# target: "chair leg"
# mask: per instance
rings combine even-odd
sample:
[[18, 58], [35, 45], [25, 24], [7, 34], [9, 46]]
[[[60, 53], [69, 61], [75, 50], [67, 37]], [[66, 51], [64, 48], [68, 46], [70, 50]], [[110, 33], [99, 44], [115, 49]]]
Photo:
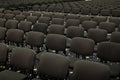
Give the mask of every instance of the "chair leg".
[[46, 47], [47, 52], [49, 52], [49, 49]]
[[33, 46], [30, 46], [31, 49], [33, 49]]
[[37, 53], [39, 53], [40, 52], [40, 48], [38, 46], [37, 48]]
[[65, 49], [63, 52], [66, 57], [67, 55]]

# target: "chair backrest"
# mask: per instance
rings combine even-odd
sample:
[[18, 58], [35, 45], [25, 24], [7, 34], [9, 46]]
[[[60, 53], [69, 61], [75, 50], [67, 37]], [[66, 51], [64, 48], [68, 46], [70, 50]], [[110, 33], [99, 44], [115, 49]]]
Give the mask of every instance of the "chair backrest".
[[109, 22], [101, 22], [99, 25], [100, 30], [101, 29], [103, 29], [107, 30], [108, 33], [110, 33], [114, 31], [115, 31], [115, 25], [116, 27], [115, 23]]
[[6, 13], [4, 17], [6, 20], [13, 19], [13, 17], [16, 15], [12, 14], [8, 13], [7, 15]]
[[107, 31], [103, 29], [89, 29], [88, 32], [88, 36], [87, 34], [88, 38], [92, 39], [97, 43], [107, 40]]
[[102, 9], [100, 13], [100, 15], [105, 16], [110, 16], [110, 10], [108, 9]]
[[66, 36], [70, 38], [79, 37], [84, 37], [84, 28], [82, 27], [71, 26], [69, 27], [68, 27], [66, 32]]
[[35, 24], [37, 20], [37, 16], [27, 16], [27, 21], [33, 22], [31, 23], [34, 24]]
[[42, 75], [47, 75], [49, 79], [49, 76], [51, 78], [64, 79], [68, 76], [67, 75], [69, 64], [69, 59], [64, 56], [63, 56], [59, 54], [49, 53], [44, 53], [46, 54], [42, 54], [40, 57], [40, 61], [38, 65], [39, 66], [38, 69], [39, 75], [44, 74]]
[[83, 56], [88, 56], [93, 54], [94, 48], [94, 44], [95, 44], [93, 40], [91, 39], [78, 37], [76, 37], [72, 39], [70, 47], [70, 51]]
[[46, 37], [46, 42], [45, 43], [47, 48], [50, 49], [60, 51], [64, 51], [66, 47], [66, 37], [64, 35], [56, 34], [48, 34]]
[[108, 66], [100, 63], [88, 61], [86, 60], [82, 60], [80, 61], [76, 61], [74, 65], [73, 76], [73, 80], [109, 80], [110, 78], [110, 70]]
[[120, 23], [118, 22], [120, 22], [120, 18], [116, 17], [111, 17], [110, 16], [109, 21], [115, 23], [116, 25], [116, 27], [118, 27]]
[[52, 24], [64, 25], [64, 19], [58, 18], [53, 18], [52, 20]]
[[8, 20], [7, 22], [6, 20], [5, 27], [8, 29], [16, 29], [18, 26], [18, 21], [16, 20]]
[[20, 21], [24, 21], [25, 19], [25, 15], [16, 15], [15, 18], [17, 20], [20, 22]]
[[66, 22], [66, 27], [73, 26], [79, 26], [80, 22], [78, 19], [68, 19]]
[[89, 15], [90, 13], [90, 8], [85, 8], [84, 6], [81, 10], [81, 14], [85, 15]]
[[21, 15], [25, 15], [25, 17], [30, 16], [30, 12], [25, 11], [21, 13], [23, 14]]
[[65, 29], [63, 25], [61, 25], [53, 24], [49, 26], [48, 31], [49, 34], [62, 34], [63, 36], [64, 32], [64, 28]]
[[87, 21], [91, 20], [91, 17], [89, 16], [81, 16], [80, 19], [80, 23], [84, 22], [82, 21]]
[[118, 9], [114, 9], [116, 10], [112, 10], [112, 16], [116, 17], [120, 17], [120, 10]]
[[40, 17], [38, 20], [39, 23], [46, 23], [48, 26], [50, 22], [50, 18], [48, 17]]
[[47, 33], [47, 31], [48, 25], [45, 23], [36, 23], [33, 25], [33, 29], [31, 30], [41, 32], [45, 34]]
[[10, 56], [10, 62], [11, 66], [22, 69], [28, 70], [32, 70], [34, 65], [35, 56], [35, 52], [32, 50], [27, 48], [23, 48], [18, 47], [16, 48], [15, 48], [12, 50], [12, 54]]
[[31, 30], [32, 22], [26, 21], [21, 21], [19, 24], [18, 29], [23, 30], [25, 32], [27, 32]]
[[22, 12], [19, 10], [14, 10], [12, 13], [15, 15], [18, 15]]
[[105, 22], [106, 22], [107, 18], [108, 17], [100, 16], [98, 17], [94, 17], [92, 20], [97, 22], [98, 26], [100, 24], [98, 23]]
[[59, 18], [64, 19], [64, 14], [55, 14], [54, 13], [53, 18]]
[[97, 27], [97, 23], [94, 21], [83, 21], [82, 23], [82, 27], [86, 30], [88, 30], [92, 28], [96, 28]]
[[39, 47], [43, 46], [44, 40], [44, 34], [40, 32], [37, 32], [31, 31], [27, 33], [26, 38], [26, 43], [31, 46]]
[[80, 18], [76, 15], [68, 15], [67, 14], [66, 19], [78, 19]]
[[113, 42], [120, 43], [120, 32], [112, 32], [111, 35], [110, 41]]
[[120, 44], [112, 42], [103, 42], [99, 44], [98, 49], [97, 55], [101, 60], [106, 61], [119, 62], [120, 62]]
[[41, 14], [40, 12], [34, 12], [33, 11], [32, 16], [37, 16], [38, 18], [42, 15]]
[[24, 32], [22, 30], [16, 29], [9, 29], [6, 33], [6, 40], [9, 42], [21, 43], [23, 40]]

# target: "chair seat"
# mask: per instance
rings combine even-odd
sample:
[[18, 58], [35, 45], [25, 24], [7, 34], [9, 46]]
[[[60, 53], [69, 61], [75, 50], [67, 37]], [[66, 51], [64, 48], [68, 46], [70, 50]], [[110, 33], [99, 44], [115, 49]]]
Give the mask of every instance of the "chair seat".
[[26, 78], [27, 76], [23, 74], [20, 73], [7, 70], [3, 70], [5, 71], [0, 72], [0, 80], [22, 80]]

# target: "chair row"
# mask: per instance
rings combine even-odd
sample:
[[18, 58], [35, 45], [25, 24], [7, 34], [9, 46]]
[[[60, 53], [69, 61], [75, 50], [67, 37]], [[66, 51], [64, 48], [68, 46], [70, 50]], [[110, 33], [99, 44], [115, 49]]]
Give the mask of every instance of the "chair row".
[[[57, 26], [62, 26], [63, 31], [64, 33], [64, 29], [69, 27], [71, 26], [80, 27], [82, 26], [85, 30], [86, 31], [87, 31], [92, 28], [97, 28], [107, 30], [108, 33], [111, 33], [117, 30], [118, 31], [120, 31], [120, 26], [116, 18], [115, 20], [114, 18], [110, 21], [112, 22], [105, 22], [104, 18], [97, 17], [92, 20], [94, 21], [89, 21], [91, 20], [87, 19], [87, 17], [81, 17], [80, 21], [79, 19], [69, 19], [65, 21], [64, 20], [64, 19], [57, 18], [53, 18], [51, 21], [49, 17], [40, 17], [38, 20], [38, 21], [33, 18], [36, 16], [29, 16], [27, 19], [27, 21], [23, 21], [22, 22], [22, 18], [17, 18], [20, 20], [21, 20], [20, 22], [16, 20], [8, 20], [0, 18], [0, 26], [2, 27], [6, 27], [8, 29], [21, 29], [25, 32], [31, 31], [31, 29], [39, 29], [36, 31], [43, 30], [44, 28], [45, 32], [42, 32], [46, 34], [47, 30], [49, 26], [56, 26], [56, 28], [58, 28]], [[33, 24], [33, 28], [32, 26]]]
[[[8, 18], [7, 18], [9, 15], [11, 20], [14, 16], [18, 15], [17, 16], [22, 14], [24, 17], [22, 18], [26, 18], [28, 16], [32, 16], [30, 15], [35, 16], [37, 16], [39, 18], [41, 16], [49, 17], [52, 18], [52, 17], [55, 18], [59, 18], [72, 19], [79, 19], [79, 15], [71, 14], [67, 14], [61, 13], [61, 14], [53, 12], [53, 13], [48, 12], [44, 12], [36, 11], [38, 12], [34, 11], [30, 12], [29, 11], [25, 11], [21, 12], [20, 10], [15, 10], [13, 11], [9, 10], [5, 10], [5, 11], [0, 13], [0, 17], [2, 17], [0, 18], [5, 17], [6, 19], [10, 19]], [[88, 16], [92, 17], [90, 16], [94, 17], [94, 16], [97, 17], [94, 15], [92, 16], [92, 15], [90, 15]], [[107, 17], [105, 16], [104, 16], [105, 18]], [[80, 16], [81, 18], [81, 15]], [[89, 17], [89, 19], [90, 19], [90, 18]]]
[[[116, 6], [111, 3], [116, 2], [114, 1], [107, 1], [109, 2], [102, 1], [98, 2], [100, 1], [96, 2], [98, 1], [88, 1], [90, 2], [84, 1], [68, 2], [61, 1], [61, 3], [56, 3], [56, 2], [52, 4], [51, 3], [39, 5], [38, 3], [34, 5], [30, 5], [29, 4], [25, 6], [20, 5], [19, 7], [17, 6], [11, 6], [11, 8], [9, 7], [11, 9], [15, 9], [13, 8], [20, 10], [18, 9], [23, 10], [21, 9], [38, 11], [40, 10], [41, 11], [55, 12], [70, 13], [80, 14], [79, 13], [86, 15], [93, 14], [91, 15], [96, 15], [111, 16], [111, 15], [114, 16], [119, 17], [120, 15], [119, 16], [120, 10], [119, 12], [119, 7], [117, 4]], [[112, 4], [107, 4], [110, 3]], [[34, 4], [34, 2], [32, 3]]]
[[[95, 43], [99, 43], [105, 41], [107, 41], [107, 32], [105, 30], [93, 29], [89, 30], [88, 34], [88, 38], [85, 38], [81, 36], [83, 35], [76, 33], [77, 34], [73, 33], [69, 33], [72, 38], [72, 40], [68, 40], [70, 39], [66, 37], [66, 36], [58, 34], [49, 34], [45, 36], [43, 33], [39, 32], [31, 31], [25, 34], [24, 33], [22, 30], [16, 29], [9, 29], [6, 33], [6, 31], [3, 27], [1, 30], [1, 35], [0, 39], [1, 41], [10, 45], [10, 43], [14, 43], [14, 45], [19, 46], [24, 46], [29, 45], [32, 47], [30, 48], [37, 47], [37, 52], [39, 53], [44, 46], [45, 43], [45, 48], [47, 51], [51, 50], [55, 50], [56, 52], [61, 51], [63, 51], [64, 54], [67, 55], [66, 50], [67, 47], [74, 50], [72, 51], [76, 53], [80, 53], [80, 54], [76, 54], [77, 57], [81, 56], [79, 55], [82, 54], [84, 56], [89, 55], [93, 55], [93, 51], [95, 51], [97, 50], [94, 50], [95, 44]], [[113, 32], [110, 39], [111, 42], [114, 42], [118, 44], [120, 43], [120, 32]], [[80, 47], [82, 49], [82, 53], [80, 49]], [[100, 32], [98, 33], [95, 32]], [[78, 35], [80, 36], [77, 36]]]
[[[110, 80], [111, 71], [109, 67], [106, 65], [101, 63], [88, 61], [86, 60], [80, 60], [75, 62], [73, 68], [73, 74], [69, 76], [69, 66], [70, 60], [66, 57], [59, 54], [49, 53], [44, 53], [39, 57], [40, 61], [38, 63], [37, 68], [37, 75], [41, 76], [38, 78], [44, 79], [42, 80], [47, 79], [54, 80], [58, 79], [63, 80], [68, 78], [68, 80], [84, 80], [88, 79], [101, 80]], [[33, 50], [26, 48], [22, 48], [18, 47], [13, 49], [11, 53], [9, 53], [10, 57], [9, 58], [9, 67], [7, 68], [6, 60], [7, 60], [8, 51], [8, 47], [4, 44], [0, 44], [0, 51], [1, 49], [0, 55], [2, 55], [0, 58], [0, 63], [5, 63], [6, 68], [1, 70], [0, 75], [0, 79], [4, 79], [5, 80], [9, 79], [14, 80], [18, 79], [21, 80], [29, 78], [29, 79], [34, 78], [34, 77], [36, 74], [36, 72], [33, 71], [34, 67], [35, 59], [35, 53]], [[113, 43], [108, 42], [104, 42], [100, 44], [99, 48], [100, 52], [98, 52], [98, 55], [101, 60], [119, 61], [120, 61], [120, 56], [118, 51], [120, 50], [118, 48], [120, 45]], [[115, 49], [115, 52], [113, 53], [108, 50]], [[109, 54], [106, 52], [109, 51]], [[19, 72], [15, 72], [18, 71], [19, 69]], [[107, 55], [107, 56], [105, 55], [106, 53]], [[31, 75], [32, 73], [32, 77]], [[115, 53], [117, 54], [114, 54]]]

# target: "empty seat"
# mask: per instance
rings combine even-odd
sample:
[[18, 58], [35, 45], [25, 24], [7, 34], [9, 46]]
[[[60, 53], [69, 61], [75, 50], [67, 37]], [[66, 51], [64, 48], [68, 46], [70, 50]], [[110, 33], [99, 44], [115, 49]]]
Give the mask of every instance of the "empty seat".
[[64, 13], [70, 13], [71, 12], [71, 8], [66, 6], [65, 8], [64, 6]]
[[[27, 78], [31, 76], [29, 76], [33, 71], [33, 69], [35, 57], [35, 52], [33, 50], [25, 48], [23, 48], [17, 47], [19, 48], [15, 48], [12, 50], [12, 54], [10, 56], [10, 63], [11, 71], [9, 70], [5, 70], [1, 72], [0, 73], [0, 79], [3, 80], [3, 79], [6, 80], [10, 79], [11, 80], [22, 80]], [[19, 73], [14, 70], [18, 70], [22, 72], [24, 73]]]
[[[120, 62], [120, 53], [119, 55], [120, 51], [120, 44], [112, 42], [103, 42], [99, 44], [98, 49], [97, 55], [100, 59], [102, 62], [106, 62], [107, 65], [109, 65], [109, 66], [111, 69], [111, 76], [114, 77], [119, 76], [120, 70], [118, 63], [117, 65], [116, 62]], [[114, 65], [110, 65], [113, 63], [116, 63]], [[108, 64], [107, 62], [108, 60], [109, 62]]]
[[49, 25], [50, 19], [49, 17], [40, 17], [38, 20], [39, 23], [47, 23], [45, 24]]
[[78, 19], [68, 19], [66, 22], [66, 27], [73, 26], [79, 26], [80, 22]]
[[24, 21], [25, 19], [25, 15], [16, 15], [15, 18], [17, 20], [20, 22], [20, 21]]
[[7, 13], [9, 14], [5, 14], [4, 18], [7, 20], [9, 19], [13, 19], [14, 15], [15, 14], [11, 14]]
[[110, 41], [113, 42], [120, 43], [120, 32], [112, 32], [111, 35]]
[[24, 11], [23, 13], [22, 11], [22, 15], [23, 15], [27, 16], [25, 17], [30, 16], [30, 12], [28, 12]]
[[104, 41], [108, 40], [107, 39], [107, 31], [103, 29], [89, 29], [88, 32], [88, 38], [92, 39], [97, 43]]
[[16, 43], [17, 45], [22, 44], [23, 40], [24, 32], [22, 30], [16, 29], [9, 29], [6, 34], [6, 39], [7, 43], [12, 42], [12, 43]]
[[14, 15], [18, 15], [21, 14], [21, 11], [17, 10], [15, 10], [12, 12]]
[[76, 37], [72, 39], [70, 47], [70, 51], [74, 53], [75, 53], [77, 58], [80, 57], [81, 54], [84, 59], [86, 56], [91, 56], [93, 54], [94, 48], [94, 44], [95, 44], [93, 40], [92, 39], [77, 37]]
[[73, 76], [73, 80], [109, 80], [110, 78], [110, 68], [108, 66], [101, 63], [88, 61], [87, 60], [84, 60], [80, 61], [76, 61], [74, 65]]
[[120, 59], [120, 53], [119, 55], [120, 49], [119, 50], [120, 44], [115, 43], [111, 42], [103, 42], [99, 44], [98, 49], [98, 57], [102, 60], [111, 61], [115, 62], [113, 61], [118, 61], [119, 63]]
[[71, 12], [74, 14], [79, 14], [79, 13], [81, 9], [77, 7], [73, 7], [75, 8], [72, 8]]
[[80, 23], [84, 22], [82, 21], [87, 21], [91, 20], [91, 17], [89, 16], [80, 16]]
[[32, 22], [26, 21], [21, 21], [19, 24], [18, 29], [23, 30], [25, 32], [27, 32], [31, 30]]
[[46, 23], [36, 23], [33, 25], [33, 29], [31, 30], [41, 32], [45, 34], [47, 34], [47, 30], [48, 26]]
[[41, 77], [41, 78], [45, 79], [49, 79], [53, 80], [53, 79], [57, 80], [58, 79], [62, 80], [67, 79], [68, 74], [67, 76], [69, 64], [69, 59], [64, 56], [63, 56], [59, 54], [47, 53], [45, 53], [40, 56], [40, 61], [38, 65], [38, 73]]
[[102, 9], [100, 13], [100, 15], [105, 16], [110, 16], [110, 12], [111, 13], [109, 9]]
[[66, 36], [70, 38], [79, 37], [84, 37], [84, 28], [83, 27], [79, 27], [72, 26], [68, 27], [66, 32]]
[[67, 16], [64, 18], [69, 19], [78, 19], [80, 18], [76, 15], [71, 15], [73, 14], [69, 15], [65, 15]]
[[52, 13], [45, 13], [44, 12], [43, 17], [47, 17], [51, 19], [53, 15]]
[[59, 34], [63, 35], [64, 33], [64, 29], [65, 29], [63, 25], [57, 25], [53, 24], [49, 26], [48, 31], [49, 34]]
[[40, 11], [45, 11], [47, 9], [48, 5], [42, 4], [40, 7]]
[[112, 10], [112, 16], [116, 17], [120, 17], [120, 10], [118, 9], [119, 10], [115, 9], [117, 10]]
[[43, 47], [44, 39], [44, 34], [40, 32], [39, 32], [32, 31], [28, 32], [26, 36], [26, 41], [25, 39], [26, 43], [27, 44], [31, 46], [31, 48], [36, 47], [37, 47], [38, 50], [37, 50], [39, 53], [39, 48], [42, 47]]
[[5, 40], [5, 37], [7, 29], [2, 27], [0, 27], [0, 41]]
[[42, 15], [41, 14], [40, 12], [34, 12], [33, 11], [32, 16], [37, 16], [38, 18]]
[[39, 11], [40, 6], [38, 5], [33, 5], [32, 8], [34, 11]]
[[64, 19], [58, 18], [53, 18], [52, 21], [51, 25], [52, 24], [64, 25]]
[[48, 6], [47, 11], [50, 12], [54, 12], [55, 6], [56, 5], [52, 4]]
[[46, 42], [45, 43], [47, 51], [48, 49], [55, 50], [57, 51], [55, 52], [62, 51], [63, 51], [65, 55], [66, 42], [66, 37], [64, 35], [56, 34], [48, 34], [46, 38]]
[[7, 22], [6, 20], [5, 27], [8, 29], [16, 29], [18, 26], [18, 21], [16, 20], [8, 20]]
[[86, 30], [88, 30], [92, 28], [96, 28], [97, 27], [97, 23], [94, 21], [83, 21], [82, 23], [82, 27]]
[[108, 33], [110, 33], [114, 31], [115, 31], [115, 25], [116, 27], [115, 23], [109, 22], [101, 22], [99, 25], [100, 30], [101, 29], [104, 29], [108, 31]]
[[53, 18], [60, 18], [64, 19], [65, 15], [63, 14], [55, 14], [54, 13]]
[[102, 16], [98, 16], [100, 17], [94, 17], [92, 20], [97, 22], [98, 26], [100, 24], [98, 23], [105, 22], [106, 22], [107, 18]]
[[96, 8], [92, 8], [90, 12], [91, 12], [91, 15], [98, 15], [100, 11], [100, 9]]
[[120, 23], [118, 22], [120, 22], [120, 18], [116, 17], [111, 17], [110, 16], [109, 21], [115, 23], [116, 25], [116, 27], [118, 27]]
[[0, 18], [0, 27], [4, 27], [5, 25], [6, 19], [4, 19]]
[[33, 22], [31, 23], [34, 24], [35, 24], [37, 20], [37, 16], [27, 16], [27, 21]]
[[81, 14], [85, 15], [89, 15], [90, 13], [90, 9], [88, 8], [84, 8], [84, 6], [81, 10]]
[[5, 10], [4, 13], [6, 14], [10, 13], [11, 15], [12, 11], [10, 10]]

